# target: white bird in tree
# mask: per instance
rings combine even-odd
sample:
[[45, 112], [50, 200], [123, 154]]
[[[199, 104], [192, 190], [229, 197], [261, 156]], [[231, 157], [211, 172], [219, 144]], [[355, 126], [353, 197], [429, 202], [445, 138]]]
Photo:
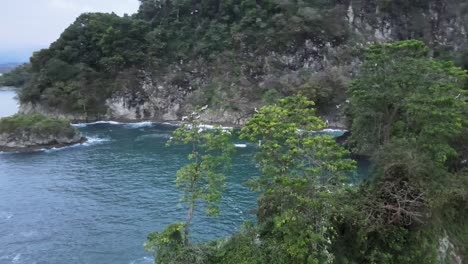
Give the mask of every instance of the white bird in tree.
[[204, 111], [208, 109], [208, 105], [206, 105], [200, 109], [202, 110], [200, 111]]
[[255, 113], [259, 113], [258, 109], [257, 108], [256, 106], [254, 109]]

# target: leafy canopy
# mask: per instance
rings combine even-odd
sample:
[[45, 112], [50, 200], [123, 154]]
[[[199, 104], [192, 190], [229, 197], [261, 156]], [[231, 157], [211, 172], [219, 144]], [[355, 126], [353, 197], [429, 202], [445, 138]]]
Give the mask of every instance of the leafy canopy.
[[259, 112], [249, 121], [241, 131], [241, 137], [260, 144], [256, 158], [262, 173], [260, 177], [249, 182], [253, 189], [261, 193], [257, 215], [259, 222], [262, 226], [263, 239], [277, 245], [284, 253], [288, 262], [293, 263], [326, 263], [332, 260], [333, 256], [328, 252], [329, 242], [333, 233], [330, 229], [330, 218], [333, 212], [334, 202], [333, 196], [338, 195], [343, 188], [349, 172], [355, 169], [355, 162], [345, 157], [349, 153], [337, 144], [332, 136], [315, 132], [325, 128], [325, 123], [315, 116], [314, 103], [301, 96], [279, 99], [278, 104], [262, 107]]
[[450, 62], [437, 61], [429, 57], [429, 49], [424, 43], [414, 40], [386, 44], [380, 44], [372, 46], [368, 49], [360, 74], [352, 84], [350, 90], [352, 110], [352, 133], [351, 141], [354, 145], [356, 153], [373, 154], [380, 146], [390, 142], [394, 138], [416, 139], [418, 144], [431, 151], [437, 160], [444, 162], [450, 156], [455, 154], [452, 148], [448, 145], [448, 141], [461, 133], [463, 124], [466, 120], [463, 113], [466, 106], [464, 99], [468, 92], [462, 88], [468, 76], [466, 71], [456, 67]]

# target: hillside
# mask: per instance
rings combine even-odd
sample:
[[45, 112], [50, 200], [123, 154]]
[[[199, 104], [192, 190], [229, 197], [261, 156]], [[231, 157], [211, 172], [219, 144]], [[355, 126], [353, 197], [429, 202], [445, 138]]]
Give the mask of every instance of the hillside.
[[414, 1], [392, 0], [327, 0], [307, 1], [245, 0], [161, 1], [141, 0], [140, 10], [132, 16], [120, 17], [114, 14], [91, 13], [83, 14], [48, 48], [35, 53], [31, 60], [31, 78], [20, 94], [23, 114], [37, 112], [63, 116], [73, 119], [142, 119], [177, 120], [198, 106], [209, 105], [210, 109], [202, 118], [207, 121], [241, 124], [254, 113], [255, 108], [285, 96], [300, 92], [317, 102], [319, 113], [335, 126], [343, 126], [341, 115], [350, 78], [359, 70], [363, 49], [371, 43], [410, 39], [421, 39], [432, 48], [434, 57], [454, 60], [459, 65], [468, 67], [468, 3], [463, 0], [420, 0]]

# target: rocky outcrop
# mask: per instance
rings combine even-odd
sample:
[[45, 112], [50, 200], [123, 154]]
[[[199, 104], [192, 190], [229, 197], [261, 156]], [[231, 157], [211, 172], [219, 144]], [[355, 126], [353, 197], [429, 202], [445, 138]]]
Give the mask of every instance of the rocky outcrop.
[[11, 134], [4, 133], [0, 135], [0, 151], [29, 151], [37, 149], [45, 149], [61, 147], [81, 143], [83, 143], [87, 140], [78, 133], [72, 136], [64, 135], [51, 135], [43, 134], [43, 135], [30, 132], [31, 131], [24, 130], [19, 133]]
[[67, 119], [73, 121], [83, 121], [87, 120], [92, 121], [97, 121], [102, 117], [96, 115], [88, 116], [84, 114], [70, 113], [65, 113], [62, 111], [40, 104], [28, 102], [29, 103], [21, 103], [18, 112], [20, 114], [28, 115], [35, 114], [40, 114], [53, 117]]
[[36, 114], [37, 115], [16, 115], [0, 119], [0, 151], [29, 151], [39, 149], [46, 149], [66, 146], [85, 142], [86, 138], [82, 137], [79, 130], [71, 126], [68, 120], [51, 118]]

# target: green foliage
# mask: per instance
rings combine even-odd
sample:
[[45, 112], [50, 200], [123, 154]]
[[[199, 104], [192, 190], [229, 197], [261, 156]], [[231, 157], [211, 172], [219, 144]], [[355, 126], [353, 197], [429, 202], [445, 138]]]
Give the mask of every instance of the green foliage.
[[30, 77], [30, 73], [31, 69], [30, 64], [23, 64], [8, 72], [3, 74], [0, 78], [0, 86], [8, 86], [21, 88], [22, 87], [27, 83]]
[[253, 190], [260, 192], [259, 207], [257, 214], [258, 220], [262, 227], [260, 239], [264, 239], [276, 245], [290, 263], [325, 263], [333, 261], [333, 257], [328, 250], [330, 240], [333, 235], [329, 222], [334, 206], [333, 195], [338, 195], [346, 180], [347, 173], [355, 169], [355, 162], [346, 158], [348, 152], [336, 144], [331, 136], [312, 133], [325, 127], [325, 123], [315, 116], [314, 103], [301, 96], [296, 96], [279, 100], [277, 105], [270, 105], [261, 108], [259, 113], [254, 115], [241, 130], [241, 137], [260, 144], [256, 158], [262, 174], [259, 178], [249, 181]]
[[136, 75], [132, 68], [144, 64], [146, 57], [146, 45], [145, 35], [149, 29], [146, 23], [139, 20], [135, 20], [128, 16], [120, 17], [114, 14], [88, 13], [78, 17], [74, 23], [65, 30], [57, 41], [51, 44], [50, 48], [34, 53], [31, 59], [31, 69], [29, 75], [30, 80], [21, 91], [19, 95], [21, 102], [41, 103], [68, 113], [97, 114], [104, 112], [105, 100], [109, 98], [115, 90], [120, 88], [117, 76], [123, 71]]
[[[168, 143], [169, 145], [176, 144], [182, 144], [191, 146], [191, 151], [187, 158], [193, 162], [184, 166], [177, 172], [176, 183], [176, 187], [183, 190], [182, 201], [189, 205], [189, 215], [190, 219], [197, 200], [203, 200], [207, 203], [206, 212], [208, 215], [215, 216], [219, 214], [219, 210], [217, 204], [221, 199], [224, 186], [225, 174], [230, 167], [230, 156], [234, 150], [234, 146], [230, 141], [231, 131], [225, 131], [222, 127], [218, 126], [208, 129], [204, 128], [200, 123], [196, 121], [196, 117], [192, 115], [192, 121], [184, 124], [174, 131], [172, 139]], [[186, 222], [187, 235], [190, 220]]]
[[343, 263], [438, 263], [438, 257], [444, 257], [437, 250], [442, 237], [457, 245], [455, 250], [466, 250], [463, 237], [466, 232], [465, 225], [454, 220], [466, 211], [466, 192], [467, 184], [459, 158], [466, 157], [465, 144], [460, 139], [468, 127], [465, 118], [467, 111], [466, 92], [463, 88], [467, 78], [467, 73], [451, 63], [433, 60], [428, 57], [428, 48], [420, 41], [405, 41], [370, 47], [361, 73], [351, 87], [351, 105], [353, 113], [352, 144], [356, 150], [373, 155], [373, 167], [369, 181], [344, 198], [341, 219], [337, 219], [338, 236], [334, 248], [334, 252], [348, 252], [340, 257]]
[[381, 146], [389, 142], [393, 138], [412, 138], [432, 152], [437, 161], [444, 162], [450, 156], [454, 156], [454, 150], [446, 143], [452, 138], [461, 133], [463, 119], [463, 110], [467, 106], [463, 99], [466, 93], [462, 88], [467, 77], [466, 72], [454, 66], [449, 62], [442, 62], [433, 60], [428, 57], [429, 50], [422, 42], [412, 40], [388, 44], [371, 46], [367, 52], [365, 62], [357, 79], [353, 82], [350, 90], [353, 122], [352, 128], [353, 134], [350, 142], [356, 145], [355, 149], [358, 153], [371, 154]]
[[168, 146], [178, 144], [190, 146], [191, 150], [187, 160], [192, 162], [184, 166], [176, 173], [176, 187], [182, 190], [182, 194], [181, 201], [188, 205], [188, 211], [185, 223], [175, 223], [168, 226], [162, 233], [154, 232], [147, 237], [149, 241], [146, 245], [146, 249], [154, 252], [157, 260], [161, 263], [205, 263], [199, 259], [200, 255], [195, 254], [191, 251], [197, 247], [190, 244], [189, 235], [190, 225], [193, 217], [196, 204], [200, 201], [206, 202], [206, 213], [210, 216], [217, 216], [219, 213], [218, 203], [222, 200], [222, 190], [224, 189], [225, 173], [230, 169], [231, 159], [231, 154], [235, 149], [231, 141], [230, 142], [232, 130], [224, 130], [219, 126], [207, 129], [197, 121], [198, 117], [198, 113], [193, 113], [190, 117], [189, 121], [183, 124], [173, 132], [173, 137], [167, 142]]
[[165, 263], [164, 260], [172, 259], [173, 257], [178, 255], [183, 248], [187, 241], [187, 239], [183, 230], [185, 227], [185, 223], [173, 223], [166, 227], [164, 231], [160, 233], [156, 232], [153, 232], [148, 235], [148, 241], [144, 244], [146, 251], [152, 251], [157, 252], [156, 259], [156, 263]]
[[72, 136], [78, 133], [77, 129], [70, 125], [70, 121], [63, 119], [53, 118], [38, 114], [30, 115], [17, 114], [13, 116], [0, 119], [0, 134], [5, 133], [9, 134], [16, 133], [21, 133], [26, 130], [32, 133], [42, 135], [63, 135]]

